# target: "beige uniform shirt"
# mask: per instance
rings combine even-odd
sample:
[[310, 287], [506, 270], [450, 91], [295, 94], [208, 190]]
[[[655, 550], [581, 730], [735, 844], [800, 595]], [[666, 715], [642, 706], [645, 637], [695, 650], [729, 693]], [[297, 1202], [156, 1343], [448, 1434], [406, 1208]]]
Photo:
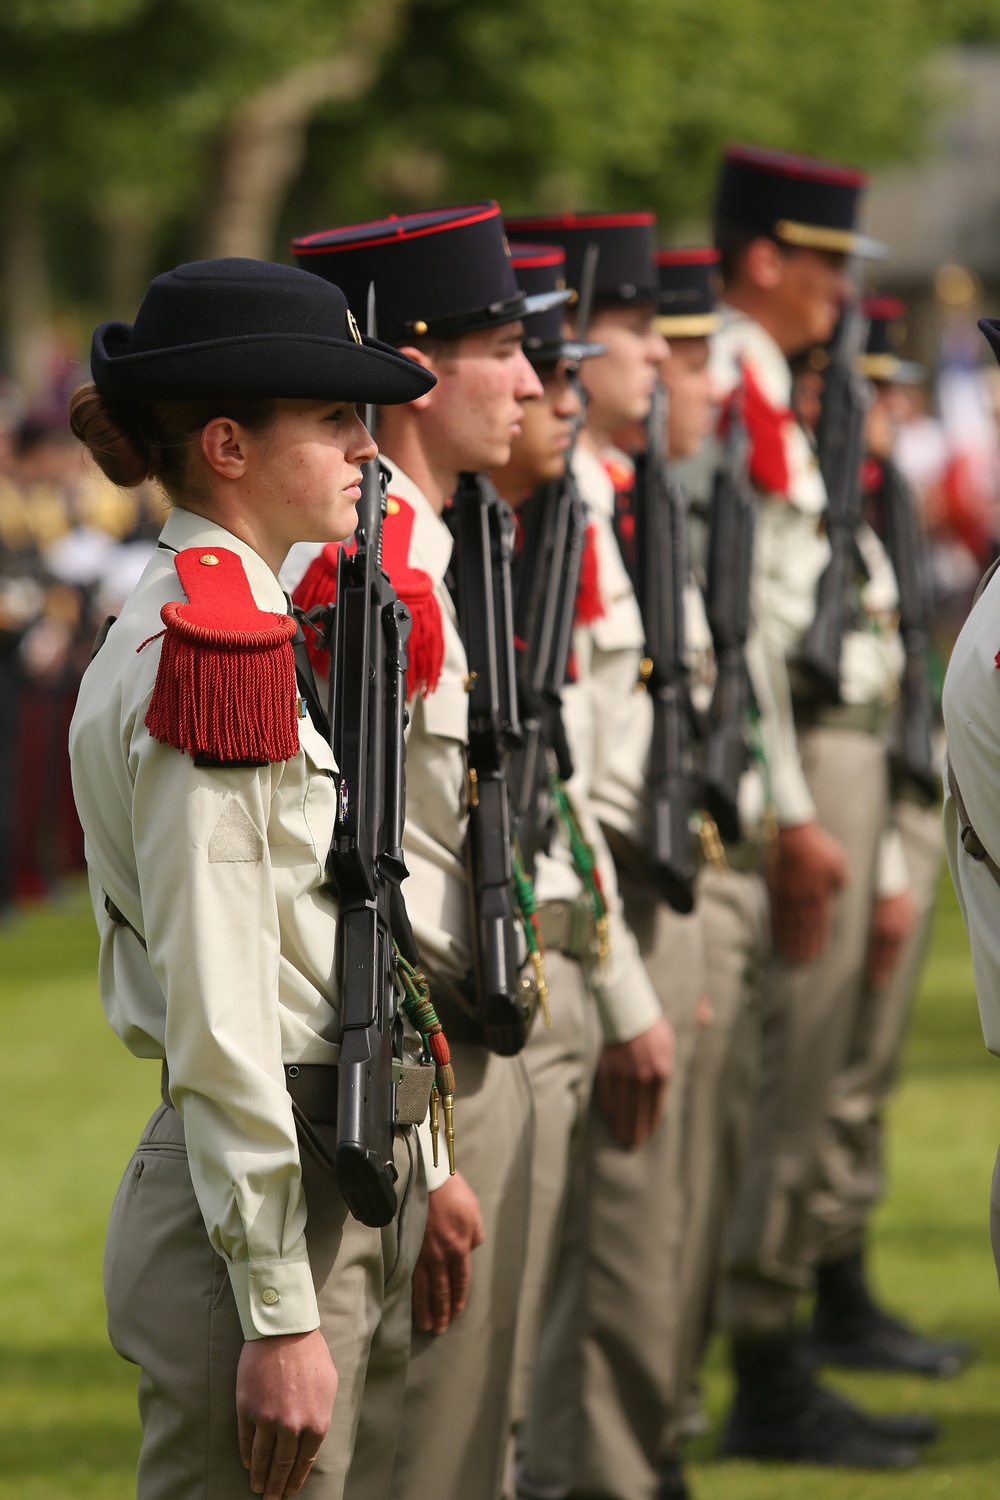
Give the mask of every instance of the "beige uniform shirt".
[[[789, 416], [780, 427], [789, 480], [786, 494], [758, 491], [759, 500], [751, 593], [754, 626], [747, 648], [747, 659], [761, 714], [761, 729], [779, 825], [789, 826], [814, 820], [815, 810], [798, 755], [788, 667], [794, 662], [815, 613], [817, 586], [831, 555], [822, 520], [828, 499], [815, 453], [800, 424]], [[890, 561], [875, 534], [865, 525], [857, 538], [872, 578], [861, 590], [860, 605], [866, 624], [845, 634], [841, 664], [841, 699], [846, 704], [892, 703], [898, 695], [904, 655], [894, 620], [899, 595]], [[725, 395], [741, 380], [741, 367], [749, 367], [765, 400], [778, 412], [789, 410], [793, 383], [787, 360], [769, 334], [748, 316], [727, 308], [723, 327], [713, 341], [712, 360], [717, 389]]]
[[[944, 684], [943, 708], [948, 760], [955, 771], [971, 823], [989, 855], [1000, 863], [1000, 673], [995, 660], [1000, 644], [1000, 575], [995, 575], [974, 607], [955, 644]], [[983, 862], [974, 860], [961, 843], [961, 825], [956, 804], [949, 791], [947, 769], [944, 776], [944, 835], [950, 869], [970, 941], [981, 1022], [988, 1050], [1000, 1056], [1000, 889]]]
[[[152, 739], [144, 725], [160, 656], [161, 605], [184, 598], [172, 553], [191, 547], [227, 549], [239, 555], [259, 609], [284, 614], [287, 602], [275, 577], [253, 549], [209, 521], [177, 508], [163, 526], [162, 543], [83, 680], [70, 734], [74, 793], [85, 833], [93, 902], [100, 934], [99, 984], [103, 1005], [113, 1029], [136, 1056], [168, 1060], [172, 1099], [183, 1120], [192, 1180], [211, 1243], [226, 1260], [245, 1337], [308, 1331], [320, 1325], [307, 1252], [299, 1150], [282, 1064], [338, 1062], [339, 1028], [335, 971], [336, 906], [325, 886], [324, 868], [338, 805], [332, 751], [307, 716], [299, 720], [300, 751], [289, 760], [258, 768], [199, 768], [190, 755]], [[104, 892], [145, 939], [147, 949], [106, 914]]]
[[[574, 473], [594, 531], [599, 586], [604, 615], [589, 625], [577, 625], [572, 641], [577, 679], [563, 690], [563, 717], [575, 772], [569, 787], [585, 833], [594, 848], [609, 910], [610, 959], [603, 970], [588, 976], [608, 1041], [627, 1041], [642, 1033], [663, 1013], [632, 934], [623, 919], [613, 861], [599, 825], [614, 827], [642, 847], [645, 810], [648, 805], [645, 776], [652, 735], [652, 707], [647, 695], [634, 692], [644, 645], [644, 633], [639, 607], [614, 534], [614, 486], [602, 462], [582, 444], [574, 453]], [[551, 877], [546, 869], [539, 869], [538, 899], [550, 899]], [[569, 857], [558, 843], [552, 853], [565, 866]]]

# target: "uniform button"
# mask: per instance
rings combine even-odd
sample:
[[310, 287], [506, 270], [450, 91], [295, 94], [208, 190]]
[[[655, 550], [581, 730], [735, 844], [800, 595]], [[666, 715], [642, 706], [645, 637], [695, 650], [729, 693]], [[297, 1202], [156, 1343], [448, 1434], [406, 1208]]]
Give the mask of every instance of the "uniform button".
[[278, 1303], [280, 1295], [274, 1288], [266, 1288], [262, 1293], [262, 1300], [265, 1305], [272, 1306]]
[[212, 554], [204, 554], [199, 560], [202, 565], [213, 566], [218, 565], [219, 561], [218, 557]]

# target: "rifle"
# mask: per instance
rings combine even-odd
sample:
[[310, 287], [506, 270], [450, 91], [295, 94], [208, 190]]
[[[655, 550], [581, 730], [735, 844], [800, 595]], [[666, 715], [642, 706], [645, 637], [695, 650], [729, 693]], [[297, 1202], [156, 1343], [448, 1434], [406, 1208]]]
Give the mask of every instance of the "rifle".
[[927, 585], [926, 552], [910, 488], [894, 462], [882, 460], [882, 496], [886, 545], [896, 576], [900, 599], [899, 629], [907, 658], [901, 688], [901, 704], [891, 749], [891, 762], [919, 787], [931, 802], [937, 799], [940, 779], [932, 744], [935, 710], [928, 668], [930, 610]]
[[645, 656], [640, 668], [642, 682], [653, 697], [653, 733], [648, 781], [653, 813], [649, 830], [649, 849], [654, 877], [662, 895], [674, 909], [684, 914], [693, 910], [695, 867], [690, 819], [693, 793], [692, 725], [685, 654], [684, 593], [687, 581], [686, 505], [676, 481], [670, 474], [661, 448], [665, 419], [665, 392], [657, 385], [646, 421], [646, 449], [636, 462], [633, 496], [635, 504], [635, 585], [645, 631]]
[[521, 741], [516, 690], [510, 569], [511, 542], [508, 510], [484, 474], [464, 473], [445, 517], [455, 539], [453, 560], [454, 596], [470, 672], [468, 764], [469, 806], [468, 846], [473, 913], [473, 942], [478, 1014], [488, 1048], [501, 1055], [515, 1055], [526, 1043], [528, 1015], [519, 985], [512, 861], [512, 832], [507, 775], [509, 754]]
[[852, 585], [864, 566], [857, 549], [856, 534], [862, 519], [861, 466], [865, 449], [865, 420], [869, 401], [866, 382], [858, 370], [858, 361], [864, 350], [868, 323], [858, 305], [845, 309], [832, 344], [829, 363], [824, 373], [824, 388], [817, 434], [818, 457], [828, 497], [825, 519], [832, 557], [818, 583], [816, 614], [804, 640], [800, 662], [822, 695], [834, 703], [839, 701], [842, 640], [849, 623]]
[[703, 793], [706, 809], [714, 820], [724, 841], [737, 842], [741, 836], [738, 802], [739, 783], [747, 764], [745, 726], [751, 691], [744, 653], [749, 628], [752, 555], [756, 515], [754, 498], [747, 481], [749, 441], [740, 404], [736, 397], [729, 408], [722, 463], [715, 476], [709, 510], [706, 606], [716, 657], [717, 677], [707, 717], [703, 767]]
[[[337, 1182], [352, 1214], [363, 1223], [381, 1228], [392, 1221], [397, 1203], [393, 1157], [396, 1079], [402, 1064], [402, 1022], [398, 1015], [392, 921], [394, 912], [404, 912], [400, 886], [407, 873], [401, 844], [405, 797], [406, 646], [412, 620], [381, 567], [381, 533], [386, 500], [386, 471], [376, 458], [364, 466], [354, 555], [341, 548], [337, 566], [337, 590], [329, 643], [331, 743], [340, 774], [339, 810], [326, 868], [340, 900], [336, 958], [342, 1019], [335, 1160]], [[374, 287], [369, 288], [368, 332], [374, 336]], [[364, 417], [370, 433], [374, 430], [374, 408], [369, 406]]]
[[515, 791], [518, 835], [526, 869], [532, 876], [542, 846], [547, 819], [548, 751], [554, 752], [560, 779], [566, 782], [574, 774], [561, 716], [561, 693], [567, 674], [586, 524], [585, 507], [568, 466], [564, 478], [542, 486], [525, 505], [523, 546], [514, 581], [514, 628], [517, 639], [525, 644], [517, 659], [517, 687], [523, 737], [511, 760], [511, 781]]
[[[555, 753], [559, 777], [564, 782], [572, 778], [573, 766], [561, 716], [561, 693], [567, 674], [586, 527], [586, 512], [571, 469], [574, 445], [585, 418], [585, 399], [577, 366], [570, 372], [579, 402], [579, 414], [571, 436], [563, 477], [538, 488], [522, 510], [524, 529], [522, 551], [514, 567], [514, 632], [523, 645], [517, 660], [517, 691], [523, 741], [512, 757], [511, 778], [515, 791], [518, 837], [527, 872], [532, 878], [548, 818], [548, 749]], [[591, 243], [584, 254], [577, 308], [578, 337], [586, 340], [593, 298], [599, 247]]]

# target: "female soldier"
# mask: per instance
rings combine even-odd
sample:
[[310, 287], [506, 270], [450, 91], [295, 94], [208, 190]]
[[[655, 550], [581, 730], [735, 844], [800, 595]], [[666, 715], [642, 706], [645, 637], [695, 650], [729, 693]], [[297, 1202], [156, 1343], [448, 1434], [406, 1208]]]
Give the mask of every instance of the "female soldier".
[[[110, 479], [125, 486], [156, 478], [174, 504], [155, 555], [84, 678], [71, 732], [74, 789], [87, 840], [92, 893], [101, 937], [99, 981], [107, 1018], [133, 1054], [163, 1060], [163, 1102], [147, 1125], [113, 1208], [104, 1267], [111, 1339], [120, 1354], [141, 1366], [139, 1499], [245, 1497], [248, 1488], [273, 1500], [297, 1493], [309, 1473], [314, 1500], [341, 1500], [351, 1467], [350, 1496], [387, 1496], [393, 1456], [391, 1422], [374, 1443], [371, 1404], [401, 1402], [409, 1339], [409, 1274], [421, 1240], [423, 1209], [406, 1131], [396, 1140], [402, 1217], [382, 1233], [353, 1221], [331, 1180], [299, 1154], [292, 1104], [307, 1075], [329, 1099], [340, 1049], [334, 954], [337, 908], [323, 880], [338, 799], [331, 750], [297, 697], [288, 605], [275, 576], [292, 542], [345, 540], [355, 528], [361, 465], [377, 453], [354, 402], [402, 403], [425, 393], [435, 380], [392, 348], [360, 336], [340, 289], [300, 269], [228, 258], [183, 266], [152, 281], [133, 325], [106, 322], [94, 332], [91, 382], [74, 394], [71, 425]], [[331, 1115], [297, 1100], [321, 1137]]]

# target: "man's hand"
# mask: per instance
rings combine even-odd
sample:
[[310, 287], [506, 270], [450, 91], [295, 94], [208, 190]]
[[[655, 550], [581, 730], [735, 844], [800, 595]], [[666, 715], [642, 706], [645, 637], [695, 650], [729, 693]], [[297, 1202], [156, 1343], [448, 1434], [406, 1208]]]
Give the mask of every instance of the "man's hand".
[[901, 956], [903, 944], [912, 931], [918, 919], [917, 909], [911, 891], [907, 890], [895, 896], [878, 899], [874, 904], [869, 944], [866, 976], [869, 985], [876, 990], [886, 986], [893, 976]]
[[659, 1123], [665, 1106], [667, 1088], [673, 1071], [675, 1044], [674, 1030], [665, 1019], [661, 1018], [630, 1042], [604, 1045], [598, 1067], [597, 1083], [600, 1106], [617, 1141], [624, 1149], [632, 1149], [644, 1143]]
[[451, 1320], [461, 1313], [466, 1305], [471, 1279], [471, 1252], [484, 1242], [485, 1231], [477, 1197], [461, 1175], [456, 1173], [429, 1194], [427, 1221], [421, 1248], [413, 1273], [412, 1298], [414, 1322], [422, 1332], [444, 1334]]
[[339, 1379], [324, 1338], [319, 1329], [308, 1333], [270, 1336], [245, 1343], [239, 1360], [236, 1390], [239, 1444], [242, 1462], [250, 1472], [250, 1490], [271, 1500], [297, 1494], [307, 1478], [330, 1424]]
[[772, 930], [775, 944], [789, 961], [799, 964], [811, 963], [826, 950], [832, 931], [834, 897], [849, 881], [849, 869], [844, 851], [840, 843], [816, 822], [779, 829], [777, 854], [769, 873]]

